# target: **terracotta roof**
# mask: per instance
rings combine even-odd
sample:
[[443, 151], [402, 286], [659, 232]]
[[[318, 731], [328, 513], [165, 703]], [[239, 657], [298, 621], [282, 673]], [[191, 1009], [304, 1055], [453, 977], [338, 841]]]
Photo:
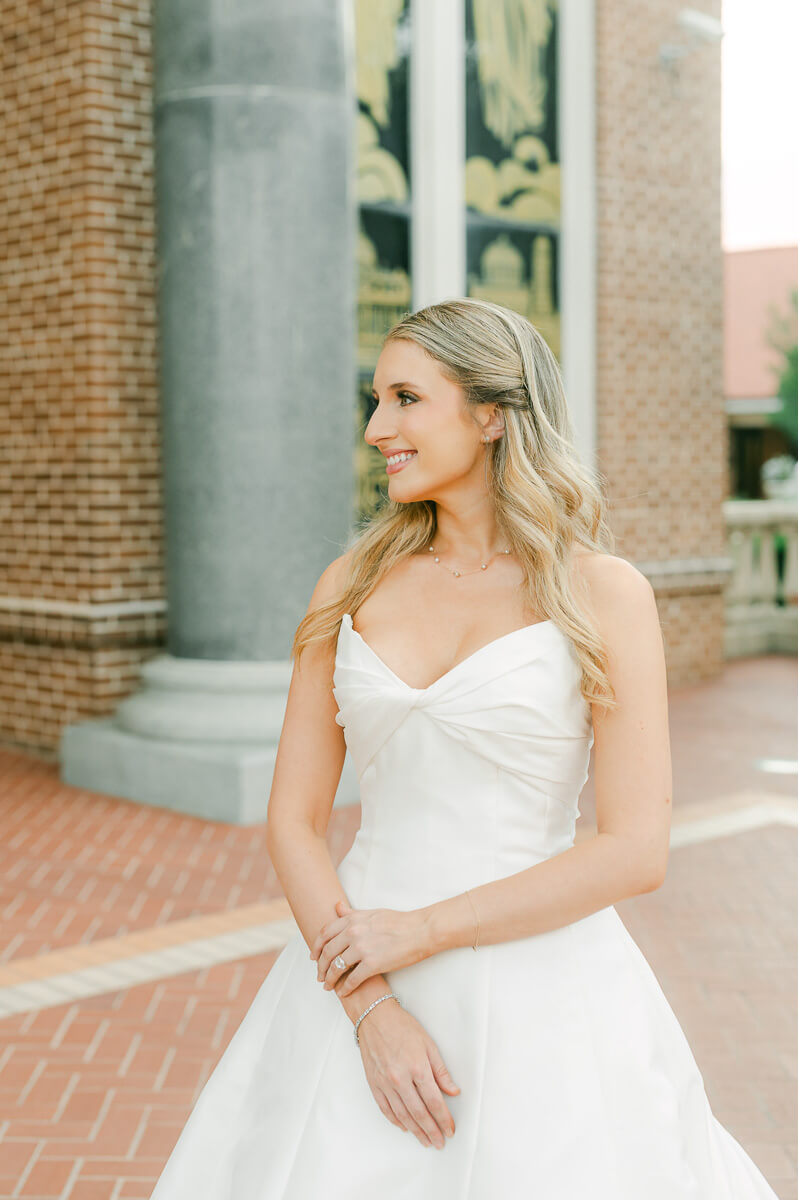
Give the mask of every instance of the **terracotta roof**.
[[767, 337], [772, 321], [770, 310], [774, 307], [780, 315], [786, 315], [790, 307], [789, 300], [791, 289], [798, 289], [798, 245], [724, 252], [724, 390], [726, 397], [758, 398], [775, 396], [778, 380], [775, 369], [780, 363], [780, 355], [768, 345]]

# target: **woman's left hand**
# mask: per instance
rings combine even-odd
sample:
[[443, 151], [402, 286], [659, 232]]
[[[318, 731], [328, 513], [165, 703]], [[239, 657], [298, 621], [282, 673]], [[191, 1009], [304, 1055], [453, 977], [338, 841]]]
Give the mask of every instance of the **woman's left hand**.
[[[352, 909], [344, 900], [336, 902], [338, 917], [323, 925], [309, 953], [318, 963], [318, 978], [326, 989], [336, 988], [338, 996], [347, 995], [371, 976], [418, 962], [427, 956], [425, 948], [425, 919], [423, 910]], [[342, 969], [333, 962], [337, 955], [342, 956], [346, 965]], [[349, 977], [337, 988], [338, 980], [346, 973]]]

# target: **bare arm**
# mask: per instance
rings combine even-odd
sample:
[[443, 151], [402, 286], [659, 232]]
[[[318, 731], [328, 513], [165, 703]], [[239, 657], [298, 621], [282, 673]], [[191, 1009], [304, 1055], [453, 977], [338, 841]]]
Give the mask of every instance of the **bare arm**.
[[[334, 648], [312, 645], [303, 652], [300, 666], [295, 663], [280, 737], [267, 813], [267, 848], [293, 914], [309, 948], [314, 943], [322, 926], [336, 915], [336, 902], [348, 901], [329, 853], [325, 834], [345, 759], [346, 745], [342, 728], [335, 720], [337, 708], [333, 694]], [[360, 1048], [366, 1077], [380, 1109], [392, 1124], [412, 1132], [423, 1145], [444, 1145], [444, 1136], [454, 1134], [454, 1122], [442, 1095], [456, 1095], [460, 1088], [452, 1079], [437, 1046], [418, 1020], [391, 998], [376, 1006], [359, 1028]], [[345, 972], [334, 989], [353, 1025], [375, 999], [392, 991], [381, 971], [371, 975], [345, 994], [341, 990], [349, 980]], [[327, 567], [315, 587], [309, 609], [326, 602], [342, 590], [341, 572], [347, 570], [345, 554]]]
[[[333, 693], [334, 650], [314, 645], [304, 650], [300, 666], [294, 669], [289, 689], [268, 804], [266, 842], [268, 851], [294, 917], [309, 947], [313, 944], [321, 926], [336, 915], [335, 904], [340, 899], [348, 900], [335, 870], [326, 841], [326, 832], [347, 749], [341, 726], [334, 721], [337, 709]], [[340, 1000], [353, 1024], [373, 1000], [391, 990], [382, 974], [371, 977]], [[345, 555], [330, 564], [320, 577], [309, 603], [309, 611], [338, 594]], [[313, 753], [308, 753], [308, 740], [312, 740]]]
[[[598, 836], [520, 872], [469, 890], [479, 918], [479, 944], [486, 944], [531, 936], [568, 924], [633, 895], [654, 890], [664, 881], [668, 857], [672, 790], [665, 659], [654, 593], [648, 580], [630, 564], [613, 556], [593, 557], [585, 567], [595, 619], [608, 650], [610, 674], [619, 708], [609, 713], [594, 706], [594, 772]], [[426, 952], [431, 955], [449, 947], [473, 945], [476, 927], [474, 910], [464, 892], [422, 909], [426, 925]]]

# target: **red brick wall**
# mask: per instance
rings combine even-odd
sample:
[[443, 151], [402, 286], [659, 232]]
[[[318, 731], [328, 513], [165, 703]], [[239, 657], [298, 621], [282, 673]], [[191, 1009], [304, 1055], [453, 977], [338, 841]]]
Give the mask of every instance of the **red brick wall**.
[[[157, 404], [150, 5], [142, 0], [76, 0], [72, 4], [0, 2], [0, 86], [4, 118], [0, 126], [0, 323], [7, 333], [0, 351], [0, 518], [0, 744], [54, 753], [64, 723], [110, 712], [135, 686], [140, 665], [164, 644], [159, 422]], [[674, 35], [678, 0], [597, 0], [598, 332], [598, 430], [600, 463], [610, 482], [611, 516], [621, 554], [637, 562], [726, 553], [721, 503], [727, 492], [727, 456], [721, 368], [722, 268], [720, 238], [720, 59], [718, 47], [702, 47], [682, 63], [677, 83], [655, 63], [659, 44]], [[723, 618], [721, 591], [690, 592], [677, 588], [659, 595], [672, 683], [713, 673], [721, 661]], [[721, 0], [704, 0], [703, 9], [719, 16]]]
[[[720, 118], [720, 48], [706, 43], [682, 60], [676, 78], [657, 65], [659, 44], [684, 40], [675, 23], [680, 0], [597, 0], [597, 186], [598, 192], [597, 409], [599, 461], [610, 482], [611, 516], [619, 554], [638, 563], [726, 554], [722, 502], [728, 495], [728, 435], [722, 386], [722, 290]], [[723, 595], [717, 588], [694, 592], [678, 588], [658, 593], [672, 683], [713, 675], [723, 658]], [[702, 0], [700, 10], [720, 18], [721, 0]]]
[[[153, 179], [152, 169], [150, 4], [137, 0], [23, 4], [0, 0], [0, 93], [4, 120], [0, 124], [0, 325], [6, 332], [0, 348], [0, 442], [3, 447], [0, 501], [0, 736], [3, 745], [55, 749], [62, 724], [80, 717], [108, 712], [133, 686], [140, 662], [154, 653], [163, 638], [161, 504], [155, 342]], [[135, 613], [123, 607], [140, 600], [156, 611]]]

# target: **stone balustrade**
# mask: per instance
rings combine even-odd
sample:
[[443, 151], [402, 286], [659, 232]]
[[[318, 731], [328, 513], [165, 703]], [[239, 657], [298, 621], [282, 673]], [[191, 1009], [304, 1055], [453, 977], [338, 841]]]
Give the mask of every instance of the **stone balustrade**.
[[724, 503], [729, 557], [734, 561], [734, 569], [725, 591], [726, 613], [725, 645], [727, 658], [767, 653], [798, 654], [798, 500], [729, 500]]

